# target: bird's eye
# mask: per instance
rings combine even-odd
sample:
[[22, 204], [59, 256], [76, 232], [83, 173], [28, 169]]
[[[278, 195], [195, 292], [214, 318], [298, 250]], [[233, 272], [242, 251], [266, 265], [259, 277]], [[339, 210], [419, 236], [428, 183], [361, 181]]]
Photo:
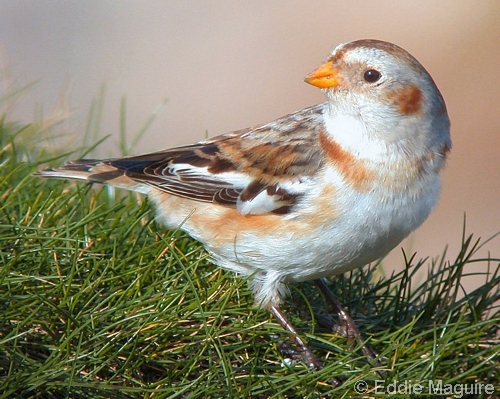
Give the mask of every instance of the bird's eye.
[[364, 74], [364, 78], [366, 82], [373, 83], [377, 81], [381, 78], [381, 73], [373, 69], [368, 69]]

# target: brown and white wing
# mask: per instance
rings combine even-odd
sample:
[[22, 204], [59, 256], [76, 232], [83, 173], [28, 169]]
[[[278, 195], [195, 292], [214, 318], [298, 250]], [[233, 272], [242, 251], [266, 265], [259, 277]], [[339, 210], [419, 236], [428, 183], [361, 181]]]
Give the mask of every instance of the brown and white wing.
[[317, 139], [322, 126], [322, 103], [257, 127], [229, 133], [191, 145], [148, 154], [117, 159], [71, 161], [60, 167], [39, 172], [38, 176], [76, 179], [106, 184], [145, 193], [154, 188], [178, 196], [198, 201], [213, 202], [236, 207], [242, 214], [287, 213], [296, 202], [310, 187], [316, 173], [323, 163], [324, 156]]

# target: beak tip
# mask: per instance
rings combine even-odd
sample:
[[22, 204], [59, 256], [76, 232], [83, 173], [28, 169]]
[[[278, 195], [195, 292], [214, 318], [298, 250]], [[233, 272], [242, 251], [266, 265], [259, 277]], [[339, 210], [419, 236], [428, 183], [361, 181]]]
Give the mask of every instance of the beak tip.
[[307, 75], [303, 80], [305, 82], [319, 88], [325, 88], [334, 87], [338, 85], [337, 71], [333, 67], [331, 60], [322, 65]]

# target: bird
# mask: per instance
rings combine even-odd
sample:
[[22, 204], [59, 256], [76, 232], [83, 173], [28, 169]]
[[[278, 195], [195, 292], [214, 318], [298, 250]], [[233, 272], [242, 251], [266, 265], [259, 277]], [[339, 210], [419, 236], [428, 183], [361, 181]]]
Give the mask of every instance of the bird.
[[395, 44], [375, 39], [362, 39], [335, 45], [324, 63], [305, 77], [304, 81], [326, 93], [326, 101], [289, 114], [264, 124], [223, 134], [192, 144], [135, 156], [107, 159], [79, 159], [35, 174], [42, 177], [73, 179], [108, 185], [145, 194], [155, 207], [157, 221], [171, 229], [181, 229], [203, 244], [214, 264], [249, 279], [256, 306], [269, 311], [289, 334], [299, 353], [299, 358], [311, 368], [321, 368], [322, 364], [280, 308], [290, 283], [313, 280], [337, 311], [344, 332], [348, 337], [363, 340], [354, 322], [327, 288], [325, 279], [366, 265], [383, 257], [426, 220], [438, 201], [441, 187], [440, 175], [451, 149], [450, 122], [443, 97], [429, 73], [411, 54]]

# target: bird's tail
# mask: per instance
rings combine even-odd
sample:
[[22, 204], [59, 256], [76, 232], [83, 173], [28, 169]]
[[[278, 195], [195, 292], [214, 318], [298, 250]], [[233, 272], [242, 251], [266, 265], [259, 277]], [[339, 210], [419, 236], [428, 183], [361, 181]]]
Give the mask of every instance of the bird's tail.
[[149, 192], [149, 186], [127, 176], [127, 170], [118, 167], [111, 164], [113, 160], [80, 159], [68, 162], [59, 167], [39, 171], [34, 173], [35, 176], [50, 178], [71, 179], [96, 183], [104, 184], [133, 191], [145, 193]]

